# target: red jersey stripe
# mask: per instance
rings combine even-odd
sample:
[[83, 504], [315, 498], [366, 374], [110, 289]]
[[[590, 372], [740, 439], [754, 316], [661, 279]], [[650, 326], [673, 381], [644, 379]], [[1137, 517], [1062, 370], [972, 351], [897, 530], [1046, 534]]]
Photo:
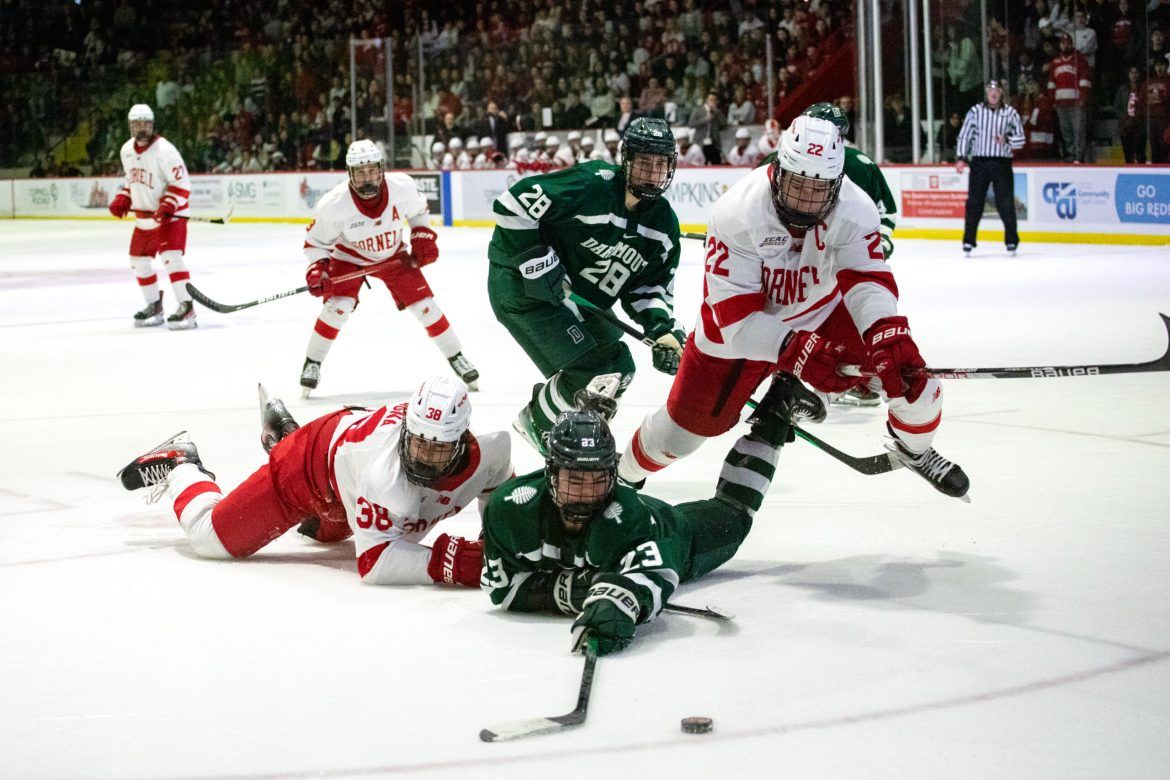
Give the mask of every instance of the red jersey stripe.
[[718, 302], [712, 305], [715, 318], [721, 327], [726, 327], [738, 322], [753, 313], [763, 311], [765, 307], [765, 298], [762, 292], [740, 294]]
[[373, 569], [380, 557], [383, 551], [389, 546], [390, 542], [386, 541], [372, 547], [361, 554], [358, 559], [358, 570], [359, 576], [364, 577]]
[[200, 481], [188, 487], [176, 498], [173, 506], [177, 519], [180, 520], [183, 512], [192, 500], [200, 495], [210, 492], [221, 494], [221, 490], [214, 482], [208, 481]]
[[861, 271], [844, 269], [837, 272], [837, 281], [842, 292], [846, 293], [858, 285], [865, 283], [875, 283], [887, 288], [896, 299], [899, 293], [896, 282], [891, 272], [881, 271]]

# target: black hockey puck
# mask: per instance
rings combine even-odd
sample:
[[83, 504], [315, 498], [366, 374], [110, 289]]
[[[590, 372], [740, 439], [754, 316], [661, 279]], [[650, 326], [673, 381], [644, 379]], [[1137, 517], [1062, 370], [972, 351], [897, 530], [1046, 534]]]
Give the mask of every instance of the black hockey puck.
[[699, 717], [693, 716], [684, 718], [681, 720], [681, 728], [683, 732], [691, 734], [704, 734], [713, 730], [713, 720], [708, 717]]

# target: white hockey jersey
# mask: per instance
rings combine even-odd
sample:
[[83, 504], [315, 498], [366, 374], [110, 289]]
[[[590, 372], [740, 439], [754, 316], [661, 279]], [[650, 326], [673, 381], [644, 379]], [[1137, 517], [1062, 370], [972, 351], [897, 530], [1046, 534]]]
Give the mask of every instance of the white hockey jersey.
[[704, 285], [704, 299], [694, 333], [696, 346], [705, 354], [721, 358], [777, 361], [782, 340], [792, 331], [817, 329], [843, 301], [860, 334], [877, 320], [897, 313], [897, 288], [881, 247], [878, 212], [871, 199], [848, 179], [843, 180], [838, 202], [828, 217], [806, 233], [788, 230], [779, 219], [771, 199], [770, 166], [755, 169], [729, 189], [716, 202], [709, 220]]
[[749, 145], [741, 151], [737, 145], [733, 147], [726, 153], [727, 163], [732, 166], [755, 167], [761, 163], [763, 159], [763, 155], [756, 149]]
[[160, 223], [150, 217], [158, 208], [163, 199], [171, 200], [176, 204], [175, 217], [189, 217], [189, 202], [191, 183], [185, 163], [176, 147], [163, 137], [156, 135], [145, 148], [138, 147], [132, 137], [121, 148], [120, 155], [125, 174], [124, 183], [118, 194], [127, 194], [131, 199], [132, 209], [137, 212], [150, 212], [137, 214], [136, 228], [146, 230], [158, 228]]
[[468, 465], [461, 472], [444, 478], [434, 489], [410, 483], [401, 466], [398, 444], [404, 425], [407, 403], [372, 411], [355, 411], [340, 421], [330, 446], [329, 469], [331, 488], [343, 504], [354, 536], [359, 573], [364, 583], [386, 585], [432, 584], [427, 568], [432, 550], [418, 543], [439, 522], [460, 512], [478, 498], [485, 501], [493, 490], [513, 475], [509, 434], [501, 431], [471, 436]]
[[347, 181], [340, 183], [326, 194], [319, 202], [314, 220], [307, 230], [304, 246], [305, 255], [309, 263], [330, 258], [364, 266], [383, 261], [402, 251], [409, 251], [410, 227], [430, 225], [429, 206], [411, 177], [405, 174], [393, 172], [385, 174], [385, 187], [381, 199], [363, 200], [353, 194]]
[[777, 151], [779, 144], [779, 135], [772, 137], [766, 133], [757, 140], [757, 148], [761, 154], [761, 158], [766, 157], [770, 154]]
[[682, 152], [680, 148], [676, 145], [676, 151], [678, 152], [677, 163], [678, 167], [701, 167], [707, 164], [706, 158], [701, 147], [693, 143], [688, 146], [687, 152]]

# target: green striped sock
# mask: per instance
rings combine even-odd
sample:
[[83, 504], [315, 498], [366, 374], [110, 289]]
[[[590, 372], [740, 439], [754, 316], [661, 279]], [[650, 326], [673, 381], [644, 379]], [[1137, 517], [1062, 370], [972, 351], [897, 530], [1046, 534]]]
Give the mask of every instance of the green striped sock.
[[780, 449], [746, 436], [738, 440], [725, 459], [716, 488], [716, 496], [739, 508], [751, 517], [760, 507], [774, 477]]
[[559, 371], [537, 392], [529, 406], [535, 426], [541, 434], [547, 433], [553, 426], [557, 417], [563, 412], [574, 408], [571, 402], [562, 397], [559, 388], [561, 375]]

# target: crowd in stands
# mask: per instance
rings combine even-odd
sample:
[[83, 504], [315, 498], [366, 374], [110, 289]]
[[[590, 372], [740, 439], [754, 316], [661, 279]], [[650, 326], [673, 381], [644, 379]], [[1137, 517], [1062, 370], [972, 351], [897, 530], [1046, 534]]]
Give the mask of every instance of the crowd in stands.
[[[606, 129], [620, 133], [635, 116], [659, 116], [690, 131], [689, 150], [709, 164], [726, 162], [729, 150], [716, 140], [780, 115], [801, 83], [814, 83], [827, 58], [852, 41], [853, 0], [482, 0], [474, 4], [411, 0], [387, 4], [371, 0], [189, 0], [183, 3], [124, 0], [0, 2], [0, 166], [24, 164], [54, 175], [80, 169], [56, 161], [80, 161], [93, 172], [118, 172], [117, 150], [127, 137], [125, 111], [136, 101], [154, 106], [157, 129], [180, 146], [193, 172], [340, 169], [355, 123], [358, 137], [385, 138], [391, 121], [397, 133], [396, 163], [407, 164], [410, 138], [432, 137], [440, 143], [490, 136], [498, 154], [507, 154], [507, 133], [592, 133], [595, 152]], [[1021, 0], [989, 4], [993, 19], [986, 29], [991, 74], [1004, 82], [1028, 126], [1024, 158], [1086, 160], [1094, 133], [1113, 128], [1129, 162], [1165, 162], [1170, 151], [1169, 0]], [[935, 139], [950, 158], [963, 113], [981, 98], [983, 36], [977, 0], [946, 0], [937, 19], [933, 69], [940, 123]], [[909, 162], [914, 128], [905, 96], [890, 92], [885, 102], [886, 159]], [[387, 91], [386, 50], [379, 44], [356, 48], [356, 98], [351, 109], [348, 38], [390, 40], [393, 84]], [[900, 28], [899, 6], [882, 4], [886, 28]], [[1054, 77], [1071, 70], [1076, 87], [1058, 96]], [[768, 95], [766, 42], [772, 43], [773, 94]], [[429, 149], [415, 148], [413, 160], [430, 159]]]

